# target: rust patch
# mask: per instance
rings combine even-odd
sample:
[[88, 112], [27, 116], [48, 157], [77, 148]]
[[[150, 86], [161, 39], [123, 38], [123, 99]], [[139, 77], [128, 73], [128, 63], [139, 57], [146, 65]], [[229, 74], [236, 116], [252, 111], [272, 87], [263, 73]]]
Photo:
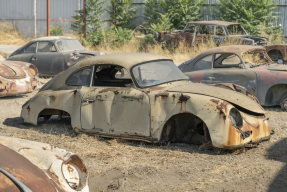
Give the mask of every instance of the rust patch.
[[190, 96], [184, 95], [182, 93], [178, 100], [178, 103], [182, 103], [187, 102], [190, 98]]
[[161, 97], [163, 99], [167, 98], [169, 95], [169, 93], [167, 92], [161, 92], [157, 94], [155, 94], [155, 99], [157, 99], [157, 97]]

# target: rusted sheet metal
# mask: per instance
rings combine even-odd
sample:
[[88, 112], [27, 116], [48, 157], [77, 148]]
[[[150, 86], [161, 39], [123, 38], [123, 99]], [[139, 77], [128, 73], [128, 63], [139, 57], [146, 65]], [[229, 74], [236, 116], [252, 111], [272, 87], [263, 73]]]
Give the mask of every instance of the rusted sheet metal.
[[[287, 66], [273, 63], [263, 47], [259, 47], [238, 45], [234, 45], [230, 46], [224, 46], [208, 50], [189, 60], [178, 67], [194, 82], [199, 82], [209, 84], [232, 83], [246, 88], [246, 90], [257, 98], [261, 105], [266, 106], [271, 106], [280, 105], [287, 96]], [[213, 58], [210, 62], [210, 69], [194, 70], [195, 65], [208, 55], [216, 56], [221, 55], [225, 57], [224, 55], [230, 55], [227, 57], [234, 58], [226, 61], [233, 64], [220, 64], [225, 60], [219, 61]], [[263, 63], [256, 64], [251, 61], [247, 54], [251, 55], [253, 58], [257, 58]]]
[[[236, 91], [245, 95], [253, 99], [254, 101], [258, 102], [257, 98], [252, 94], [248, 91], [247, 90], [247, 89], [241, 86], [231, 83], [223, 83], [219, 84], [215, 84], [212, 86], [219, 87], [229, 89], [235, 91]], [[210, 85], [212, 85], [211, 83]]]
[[[259, 124], [265, 117], [265, 111], [257, 102], [254, 98], [245, 96], [248, 95], [245, 89], [239, 86], [233, 85], [233, 88], [237, 91], [202, 84], [192, 83], [175, 67], [171, 72], [178, 72], [181, 79], [176, 78], [176, 80], [156, 85], [144, 87], [138, 86], [133, 67], [137, 67], [140, 64], [144, 65], [149, 62], [172, 62], [165, 57], [152, 54], [128, 53], [123, 54], [115, 54], [105, 55], [100, 57], [90, 58], [80, 62], [63, 73], [54, 78], [42, 88], [38, 94], [29, 101], [23, 105], [21, 115], [25, 122], [37, 125], [39, 117], [43, 117], [51, 115], [58, 115], [62, 116], [62, 112], [71, 117], [71, 124], [75, 131], [90, 134], [96, 134], [103, 137], [110, 137], [144, 141], [156, 143], [169, 142], [176, 142], [199, 143], [209, 138], [215, 147], [238, 147], [251, 141], [255, 141], [266, 138], [261, 135], [268, 135], [268, 131], [261, 129], [267, 133], [261, 133], [257, 136], [226, 145], [227, 141], [233, 139], [228, 136], [229, 126], [237, 130], [236, 126], [230, 125], [232, 115], [236, 116], [243, 113], [247, 114], [247, 119], [252, 116], [255, 116], [254, 122]], [[66, 80], [76, 71], [82, 68], [94, 65], [94, 76], [89, 86], [77, 86], [65, 84]], [[132, 79], [115, 79], [111, 78], [111, 73], [115, 74], [121, 71], [120, 67], [124, 67]], [[91, 84], [99, 80], [105, 69], [109, 69], [114, 65], [110, 73], [105, 73], [105, 78], [103, 78], [106, 84], [102, 86]], [[142, 68], [143, 71], [148, 71], [144, 78], [150, 77], [150, 70]], [[158, 82], [156, 79], [151, 81], [146, 80], [143, 82]], [[122, 84], [113, 84], [122, 81], [126, 82]], [[159, 77], [155, 74], [152, 78]], [[95, 68], [98, 64], [101, 68]], [[266, 129], [270, 129], [266, 123]], [[141, 70], [135, 70], [136, 73]]]
[[[53, 185], [60, 191], [67, 191], [71, 192], [80, 191], [85, 192], [89, 191], [88, 182], [87, 171], [85, 166], [82, 160], [78, 156], [63, 149], [61, 149], [51, 145], [32, 141], [15, 138], [0, 136], [0, 143], [5, 146], [11, 149], [21, 155], [27, 159], [39, 168], [42, 172], [42, 177], [38, 170], [30, 170], [29, 166], [33, 166], [27, 162], [24, 164], [28, 166], [22, 169], [27, 171], [24, 178], [20, 178], [27, 183], [29, 183], [29, 189], [31, 185], [35, 186], [31, 188], [32, 191], [40, 191], [36, 189], [44, 188], [40, 190], [41, 191], [45, 191], [45, 186]], [[12, 169], [11, 162], [7, 161], [7, 167], [11, 173], [16, 173], [21, 171], [17, 169]], [[46, 182], [46, 179], [38, 183], [34, 180], [41, 180], [43, 177], [43, 172], [52, 182]], [[22, 159], [18, 157], [12, 160], [17, 164], [17, 160], [21, 165]], [[30, 174], [38, 174], [40, 177], [33, 178]], [[1, 155], [2, 158], [7, 156]], [[50, 187], [46, 189], [49, 191]]]
[[38, 84], [38, 71], [36, 67], [34, 65], [27, 63], [16, 61], [10, 62], [12, 61], [0, 61], [0, 97], [11, 96], [19, 94], [29, 93], [36, 89]]

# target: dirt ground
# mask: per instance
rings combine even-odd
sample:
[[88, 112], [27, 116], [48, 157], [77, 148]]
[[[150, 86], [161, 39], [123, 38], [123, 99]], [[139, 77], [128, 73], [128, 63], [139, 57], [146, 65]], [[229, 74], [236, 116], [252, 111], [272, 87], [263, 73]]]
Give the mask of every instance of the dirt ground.
[[[90, 177], [89, 179], [90, 191], [223, 191], [287, 191], [287, 118], [286, 116], [287, 112], [283, 112], [280, 108], [266, 108], [270, 127], [275, 132], [270, 141], [263, 142], [257, 148], [249, 149], [242, 149], [234, 151], [228, 151], [187, 144], [173, 144], [165, 145], [149, 144], [141, 142], [100, 138], [81, 134], [77, 134], [72, 131], [69, 118], [65, 118], [61, 121], [54, 117], [45, 123], [41, 122], [36, 126], [24, 124], [20, 118], [21, 106], [37, 92], [30, 94], [4, 98], [0, 98], [0, 134], [48, 143], [68, 150], [78, 154], [82, 157], [88, 169]], [[50, 79], [41, 79], [40, 87]]]

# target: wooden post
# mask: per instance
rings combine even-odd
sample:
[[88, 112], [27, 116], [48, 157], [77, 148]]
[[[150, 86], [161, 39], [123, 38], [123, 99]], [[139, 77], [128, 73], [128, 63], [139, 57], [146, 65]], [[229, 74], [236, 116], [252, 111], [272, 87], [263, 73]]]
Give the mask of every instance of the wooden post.
[[47, 36], [50, 36], [50, 0], [47, 0]]
[[83, 0], [84, 5], [83, 6], [83, 24], [84, 22], [83, 29], [83, 33], [85, 40], [86, 38], [86, 0]]

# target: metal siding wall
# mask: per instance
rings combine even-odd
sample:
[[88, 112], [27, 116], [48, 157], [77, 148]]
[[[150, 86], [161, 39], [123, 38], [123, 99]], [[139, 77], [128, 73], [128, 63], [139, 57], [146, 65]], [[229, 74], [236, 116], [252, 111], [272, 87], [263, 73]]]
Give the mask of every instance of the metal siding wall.
[[[33, 7], [34, 0], [0, 0], [0, 19], [5, 19], [10, 22], [16, 25], [16, 26], [23, 35], [27, 37], [34, 35]], [[73, 19], [72, 16], [76, 15], [75, 10], [78, 9], [78, 0], [51, 0], [51, 19]], [[37, 0], [37, 35], [45, 35], [46, 31], [46, 0]], [[285, 36], [287, 36], [287, 20], [285, 19], [287, 15], [286, 10], [287, 12], [287, 0], [274, 0], [280, 5], [286, 5], [286, 6], [277, 8], [276, 11], [281, 12], [281, 17], [276, 20], [276, 25], [280, 24], [284, 27], [285, 31]], [[142, 8], [139, 8], [136, 13], [136, 18], [133, 23], [134, 26], [138, 25], [143, 24], [144, 20], [143, 15], [144, 12]], [[65, 21], [51, 21], [51, 26], [54, 27], [59, 25], [65, 27], [66, 32], [70, 32], [71, 22]], [[205, 6], [202, 8], [203, 12], [203, 20], [212, 20], [211, 10], [214, 6]], [[218, 0], [206, 0], [204, 4], [209, 5], [216, 4]], [[132, 6], [140, 6], [137, 4], [143, 3], [145, 0], [135, 0], [134, 3], [138, 3]], [[103, 15], [103, 19], [109, 19], [109, 15], [107, 12]], [[83, 0], [80, 0], [80, 4], [81, 10], [83, 7]], [[107, 22], [106, 27], [110, 27], [110, 22]], [[109, 0], [107, 4], [111, 4]]]

